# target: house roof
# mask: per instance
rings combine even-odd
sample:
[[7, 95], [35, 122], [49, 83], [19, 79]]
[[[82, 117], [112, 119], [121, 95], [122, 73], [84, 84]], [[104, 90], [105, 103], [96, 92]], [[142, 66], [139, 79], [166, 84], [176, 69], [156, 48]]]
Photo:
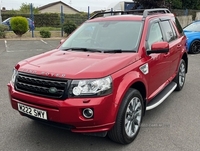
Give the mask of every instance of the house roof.
[[61, 4], [70, 8], [73, 9], [73, 10], [78, 12], [79, 14], [79, 11], [72, 7], [61, 1], [57, 1], [57, 2], [50, 3], [46, 5], [39, 7], [39, 10], [42, 10], [55, 5], [61, 3]]

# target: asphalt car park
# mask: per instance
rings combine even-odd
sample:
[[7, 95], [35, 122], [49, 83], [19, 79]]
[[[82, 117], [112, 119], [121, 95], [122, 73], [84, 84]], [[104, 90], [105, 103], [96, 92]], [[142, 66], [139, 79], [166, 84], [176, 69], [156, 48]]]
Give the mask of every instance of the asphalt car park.
[[39, 39], [37, 40], [1, 40], [0, 43], [0, 101], [0, 151], [36, 151], [34, 150], [43, 151], [80, 151], [78, 150], [87, 151], [113, 151], [134, 151], [132, 150], [141, 151], [167, 151], [171, 150], [176, 151], [197, 151], [200, 147], [199, 140], [200, 142], [200, 131], [199, 127], [200, 123], [200, 105], [199, 101], [200, 93], [199, 94], [200, 86], [199, 76], [200, 74], [199, 66], [200, 62], [200, 54], [194, 55], [189, 55], [189, 70], [186, 78], [186, 82], [183, 90], [179, 92], [175, 92], [166, 99], [161, 105], [154, 109], [146, 112], [146, 114], [143, 119], [141, 130], [134, 142], [128, 145], [121, 145], [113, 142], [106, 138], [96, 137], [73, 133], [69, 131], [41, 124], [25, 117], [20, 116], [18, 112], [12, 109], [9, 101], [7, 89], [7, 83], [10, 81], [13, 67], [18, 61], [50, 50], [57, 47], [61, 39], [51, 40]]

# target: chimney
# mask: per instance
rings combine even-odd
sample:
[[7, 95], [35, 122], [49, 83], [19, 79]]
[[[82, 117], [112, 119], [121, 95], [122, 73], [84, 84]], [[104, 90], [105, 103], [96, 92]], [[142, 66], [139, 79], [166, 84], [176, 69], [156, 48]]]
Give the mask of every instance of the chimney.
[[6, 11], [6, 8], [4, 7], [2, 7], [2, 11]]

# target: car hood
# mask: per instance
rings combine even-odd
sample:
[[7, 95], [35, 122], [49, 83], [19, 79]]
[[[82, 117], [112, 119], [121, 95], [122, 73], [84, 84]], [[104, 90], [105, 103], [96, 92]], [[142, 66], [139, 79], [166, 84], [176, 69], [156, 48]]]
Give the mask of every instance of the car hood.
[[119, 70], [140, 59], [139, 55], [136, 53], [102, 53], [70, 51], [53, 50], [53, 51], [38, 55], [20, 62], [19, 63], [18, 65], [19, 71], [34, 74], [47, 76], [52, 77], [59, 77], [72, 79], [93, 78], [99, 78], [110, 75], [115, 72]]

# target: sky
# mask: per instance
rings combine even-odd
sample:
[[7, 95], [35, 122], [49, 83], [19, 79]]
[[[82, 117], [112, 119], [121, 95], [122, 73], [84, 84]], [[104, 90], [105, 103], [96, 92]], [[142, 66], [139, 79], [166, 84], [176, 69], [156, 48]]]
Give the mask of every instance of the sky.
[[[61, 0], [62, 2], [63, 2], [72, 7], [80, 11], [84, 11], [87, 12], [89, 6], [91, 12], [95, 11], [96, 10], [104, 10], [108, 8], [109, 8], [110, 5], [114, 3], [120, 2], [120, 0]], [[50, 3], [60, 1], [60, 0], [4, 0], [0, 0], [1, 4], [0, 2], [1, 9], [3, 7], [5, 7], [7, 11], [8, 10], [15, 9], [15, 10], [19, 9], [22, 3], [28, 3], [26, 4], [32, 3], [34, 7], [40, 7]], [[129, 1], [131, 0], [127, 0]]]

